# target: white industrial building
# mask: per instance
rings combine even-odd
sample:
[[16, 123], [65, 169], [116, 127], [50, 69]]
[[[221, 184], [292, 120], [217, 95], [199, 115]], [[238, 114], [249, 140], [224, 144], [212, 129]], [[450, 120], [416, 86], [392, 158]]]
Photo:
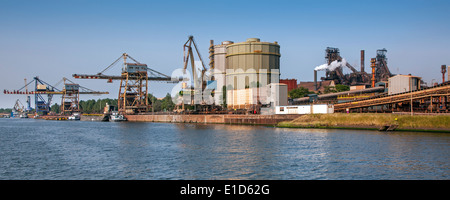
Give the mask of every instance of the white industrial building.
[[394, 94], [412, 91], [420, 89], [420, 83], [421, 77], [414, 76], [410, 75], [395, 75], [397, 76], [390, 77], [388, 80], [388, 93], [389, 95]]

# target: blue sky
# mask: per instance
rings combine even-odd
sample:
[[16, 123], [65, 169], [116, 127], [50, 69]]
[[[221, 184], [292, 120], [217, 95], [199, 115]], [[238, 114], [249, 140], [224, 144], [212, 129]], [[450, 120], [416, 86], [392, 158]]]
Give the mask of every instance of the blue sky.
[[[238, 42], [244, 41], [248, 38], [258, 37], [263, 41], [272, 42], [277, 41], [281, 47], [281, 78], [294, 78], [300, 81], [311, 81], [314, 67], [324, 63], [324, 51], [326, 47], [336, 47], [340, 49], [342, 57], [359, 70], [360, 50], [366, 50], [366, 71], [370, 70], [370, 58], [375, 57], [377, 49], [387, 48], [388, 65], [392, 73], [420, 75], [427, 82], [441, 82], [440, 65], [450, 65], [450, 1], [400, 1], [354, 1], [350, 0], [334, 1], [237, 1], [233, 0], [223, 1], [160, 1], [70, 0], [52, 1], [0, 0], [0, 81], [1, 89], [15, 90], [23, 86], [24, 78], [31, 80], [35, 75], [51, 84], [55, 84], [64, 76], [84, 86], [95, 90], [108, 91], [110, 95], [95, 96], [85, 95], [80, 99], [117, 98], [119, 82], [108, 84], [103, 80], [74, 80], [72, 74], [94, 74], [100, 72], [125, 52], [156, 70], [169, 75], [176, 69], [183, 66], [183, 45], [190, 34], [194, 36], [205, 62], [209, 63], [208, 54], [209, 40], [214, 40], [216, 44], [226, 40]], [[162, 97], [173, 88], [174, 84], [151, 82], [150, 90], [155, 96]], [[17, 95], [6, 95], [0, 93], [0, 108], [12, 107], [18, 98], [25, 103], [25, 97]], [[106, 74], [120, 74], [120, 67], [115, 67]], [[55, 97], [53, 102], [60, 103], [60, 97]]]

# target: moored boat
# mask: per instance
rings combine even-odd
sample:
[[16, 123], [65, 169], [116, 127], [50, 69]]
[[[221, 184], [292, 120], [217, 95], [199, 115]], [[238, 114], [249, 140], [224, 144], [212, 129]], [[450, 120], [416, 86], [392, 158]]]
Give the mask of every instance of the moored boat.
[[110, 116], [110, 121], [126, 121], [126, 119], [123, 115], [118, 113], [119, 112], [112, 112], [112, 114]]
[[80, 113], [73, 113], [72, 115], [68, 117], [68, 120], [80, 120]]

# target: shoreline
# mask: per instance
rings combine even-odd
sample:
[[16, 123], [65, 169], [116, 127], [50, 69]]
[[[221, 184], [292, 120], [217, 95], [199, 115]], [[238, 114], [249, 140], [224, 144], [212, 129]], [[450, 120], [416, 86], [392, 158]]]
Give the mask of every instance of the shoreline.
[[372, 127], [366, 126], [367, 127], [359, 126], [361, 127], [353, 126], [310, 126], [290, 125], [280, 124], [282, 125], [277, 125], [274, 127], [281, 128], [304, 129], [334, 129], [355, 130], [369, 130], [373, 131], [386, 132], [386, 133], [391, 132], [425, 132], [446, 133], [450, 133], [450, 129], [437, 129], [417, 128], [402, 128], [400, 129], [398, 128], [394, 130], [390, 131], [379, 131], [380, 127], [370, 126]]
[[[211, 124], [248, 125], [273, 127], [282, 128], [323, 129], [337, 129], [360, 130], [371, 130], [383, 132], [401, 131], [416, 132], [450, 133], [450, 115], [417, 115], [412, 116], [403, 114], [395, 113], [334, 113], [332, 114], [287, 115], [222, 115], [218, 114], [212, 115], [158, 115], [125, 115], [129, 122], [151, 122], [174, 123]], [[99, 116], [82, 116], [81, 121], [98, 121]], [[381, 127], [394, 126], [393, 130], [380, 130]]]
[[[294, 120], [290, 121], [280, 122], [276, 127], [285, 128], [307, 128], [330, 129], [368, 130], [374, 130], [382, 132], [402, 131], [415, 132], [429, 132], [450, 133], [450, 115], [416, 115], [414, 116], [388, 113], [352, 113], [348, 114], [344, 113], [333, 113], [335, 114], [311, 115], [304, 115]], [[385, 131], [380, 131], [380, 128], [387, 126], [395, 126], [394, 130]]]
[[450, 133], [450, 115], [418, 115], [412, 116], [393, 113], [334, 113], [332, 114], [288, 115], [219, 115], [221, 114], [211, 115], [204, 114], [198, 115], [126, 115], [128, 121], [135, 122], [153, 122], [176, 123], [211, 124], [249, 125], [253, 125], [283, 128], [307, 128], [330, 129], [368, 130], [372, 130], [386, 132], [379, 129], [386, 126], [394, 126], [393, 130], [385, 131], [388, 132], [396, 131]]

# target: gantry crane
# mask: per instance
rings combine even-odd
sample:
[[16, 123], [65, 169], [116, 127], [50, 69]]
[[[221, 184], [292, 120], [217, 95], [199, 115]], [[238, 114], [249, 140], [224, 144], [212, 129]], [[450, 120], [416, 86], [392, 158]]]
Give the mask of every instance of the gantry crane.
[[75, 83], [64, 77], [63, 79], [64, 83], [63, 91], [59, 92], [54, 92], [54, 94], [62, 94], [61, 107], [61, 113], [64, 114], [76, 112], [81, 112], [81, 109], [79, 105], [79, 98], [80, 94], [92, 94], [96, 95], [103, 94], [109, 94], [109, 92], [101, 92], [92, 90]]
[[[59, 91], [56, 88], [45, 82], [38, 77], [34, 77], [32, 81], [26, 83], [26, 85], [19, 89], [10, 91], [8, 90], [4, 90], [4, 94], [9, 94], [30, 95], [34, 95], [35, 97], [35, 112], [39, 114], [46, 115], [47, 115], [50, 110], [50, 104], [53, 97], [53, 94], [46, 92], [54, 92], [55, 90]], [[35, 90], [33, 91], [28, 91], [28, 85], [29, 85], [34, 82], [35, 84]], [[43, 98], [45, 94], [47, 94], [47, 98]], [[25, 91], [22, 90], [25, 88]]]
[[[62, 95], [61, 106], [61, 114], [68, 114], [74, 112], [80, 112], [81, 110], [79, 106], [79, 94], [109, 94], [108, 92], [104, 92], [94, 91], [90, 89], [81, 86], [73, 82], [66, 78], [63, 78], [62, 81], [64, 81], [64, 86], [62, 90], [57, 89], [56, 87], [49, 84], [42, 80], [38, 77], [34, 77], [35, 87], [35, 91], [27, 91], [29, 90], [22, 91], [23, 88], [28, 88], [26, 87], [34, 81], [31, 81], [23, 87], [18, 90], [8, 91], [10, 90], [4, 90], [4, 94], [35, 95], [35, 106], [37, 114], [47, 115], [50, 111], [50, 107], [53, 95]], [[46, 98], [42, 95], [47, 95], [47, 98]]]
[[[122, 114], [133, 114], [137, 113], [148, 112], [151, 107], [148, 101], [148, 81], [165, 81], [175, 83], [182, 79], [172, 79], [171, 77], [149, 68], [146, 64], [143, 64], [131, 57], [126, 53], [124, 53], [110, 65], [102, 71], [94, 75], [80, 74], [73, 74], [73, 78], [84, 79], [106, 79], [109, 84], [114, 80], [121, 80], [119, 91], [118, 100], [118, 111]], [[120, 76], [108, 75], [104, 75], [103, 73], [119, 62], [123, 58], [123, 68]], [[127, 58], [130, 59], [136, 63], [128, 63]]]

